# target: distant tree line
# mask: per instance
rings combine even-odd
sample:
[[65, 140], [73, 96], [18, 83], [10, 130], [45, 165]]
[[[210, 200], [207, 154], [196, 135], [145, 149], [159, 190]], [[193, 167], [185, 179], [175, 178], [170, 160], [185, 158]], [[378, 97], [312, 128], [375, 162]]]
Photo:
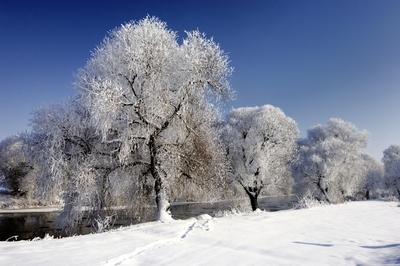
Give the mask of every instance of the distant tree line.
[[400, 146], [391, 146], [385, 150], [381, 164], [364, 152], [367, 142], [367, 134], [348, 122], [338, 119], [331, 119], [324, 125], [318, 125], [308, 130], [306, 138], [300, 139], [297, 123], [276, 107], [270, 105], [232, 109], [228, 114], [223, 115], [220, 108], [234, 95], [229, 83], [232, 70], [228, 56], [214, 41], [198, 31], [190, 32], [179, 42], [176, 33], [168, 29], [165, 23], [151, 16], [137, 22], [131, 22], [114, 29], [94, 51], [87, 63], [79, 72], [76, 82], [78, 96], [62, 105], [55, 105], [40, 109], [33, 114], [30, 132], [7, 138], [0, 143], [0, 179], [13, 195], [44, 204], [63, 204], [66, 227], [73, 227], [82, 221], [82, 209], [87, 210], [93, 219], [105, 216], [103, 210], [111, 211], [121, 207], [137, 216], [145, 215], [146, 207], [156, 204], [158, 220], [168, 220], [171, 201], [217, 200], [247, 195], [252, 209], [257, 210], [259, 195], [297, 195], [331, 203], [394, 196], [400, 198]]

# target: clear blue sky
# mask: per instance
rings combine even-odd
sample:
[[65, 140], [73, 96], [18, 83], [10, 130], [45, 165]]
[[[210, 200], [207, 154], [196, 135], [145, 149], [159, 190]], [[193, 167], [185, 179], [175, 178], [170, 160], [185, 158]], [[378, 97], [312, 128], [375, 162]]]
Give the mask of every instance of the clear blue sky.
[[400, 143], [400, 1], [392, 0], [294, 1], [109, 1], [12, 1], [0, 0], [0, 139], [27, 129], [32, 110], [53, 103], [61, 102], [75, 93], [72, 84], [77, 69], [85, 64], [90, 52], [103, 38], [108, 31], [126, 21], [140, 19], [148, 14], [158, 16], [181, 35], [187, 30], [198, 29], [215, 38], [229, 55], [235, 69], [231, 84], [237, 92], [237, 99], [231, 104], [235, 107], [268, 104], [279, 106], [298, 123], [304, 135], [306, 129], [331, 117], [341, 117], [370, 132], [370, 141], [368, 152], [380, 159], [382, 150], [392, 143]]

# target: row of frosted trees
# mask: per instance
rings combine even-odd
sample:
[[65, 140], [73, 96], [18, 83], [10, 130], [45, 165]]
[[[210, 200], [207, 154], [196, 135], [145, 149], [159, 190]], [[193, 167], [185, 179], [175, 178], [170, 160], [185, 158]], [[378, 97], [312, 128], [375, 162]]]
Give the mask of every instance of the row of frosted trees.
[[161, 220], [170, 219], [169, 202], [179, 200], [187, 201], [229, 199], [243, 193], [249, 197], [252, 209], [258, 209], [258, 196], [269, 194], [287, 195], [293, 193], [332, 203], [348, 200], [367, 199], [391, 194], [400, 196], [400, 147], [392, 146], [384, 152], [383, 166], [363, 152], [368, 136], [349, 123], [339, 119], [332, 119], [309, 130], [306, 138], [299, 140], [299, 131], [295, 121], [287, 116], [278, 108], [269, 105], [234, 109], [225, 116], [220, 113], [221, 106], [233, 97], [228, 80], [232, 72], [228, 57], [213, 40], [198, 31], [191, 32], [179, 43], [175, 32], [168, 29], [164, 23], [153, 17], [148, 17], [140, 21], [125, 24], [111, 32], [92, 54], [88, 62], [79, 72], [76, 83], [78, 96], [61, 106], [50, 106], [34, 113], [31, 132], [7, 139], [0, 144], [0, 171], [14, 194], [24, 194], [28, 198], [40, 199], [48, 203], [63, 203], [66, 225], [73, 226], [81, 222], [84, 208], [93, 217], [104, 215], [102, 211], [123, 208], [135, 215], [145, 215], [147, 206], [155, 204], [157, 208], [157, 218]]

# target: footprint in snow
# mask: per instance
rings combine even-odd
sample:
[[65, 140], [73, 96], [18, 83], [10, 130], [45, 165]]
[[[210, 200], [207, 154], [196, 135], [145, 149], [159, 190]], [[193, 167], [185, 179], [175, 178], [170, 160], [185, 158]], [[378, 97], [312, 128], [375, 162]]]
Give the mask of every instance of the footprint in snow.
[[189, 233], [198, 228], [199, 229], [206, 231], [209, 231], [211, 228], [210, 223], [212, 219], [212, 217], [211, 216], [207, 214], [202, 214], [204, 215], [199, 215], [196, 219], [188, 228], [185, 232], [186, 233], [182, 234], [181, 239], [183, 239], [187, 237]]

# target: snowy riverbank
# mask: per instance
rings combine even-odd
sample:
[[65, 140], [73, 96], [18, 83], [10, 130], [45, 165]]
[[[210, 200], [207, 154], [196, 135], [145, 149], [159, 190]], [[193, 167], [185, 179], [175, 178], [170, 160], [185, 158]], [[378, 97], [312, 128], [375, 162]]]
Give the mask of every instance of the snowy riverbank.
[[290, 210], [271, 213], [261, 212], [233, 215], [219, 218], [212, 218], [206, 215], [186, 220], [178, 220], [167, 223], [152, 222], [128, 227], [104, 233], [60, 239], [47, 239], [36, 241], [0, 242], [0, 265], [359, 265], [400, 264], [400, 208], [396, 202], [371, 202], [357, 202], [298, 210]]

